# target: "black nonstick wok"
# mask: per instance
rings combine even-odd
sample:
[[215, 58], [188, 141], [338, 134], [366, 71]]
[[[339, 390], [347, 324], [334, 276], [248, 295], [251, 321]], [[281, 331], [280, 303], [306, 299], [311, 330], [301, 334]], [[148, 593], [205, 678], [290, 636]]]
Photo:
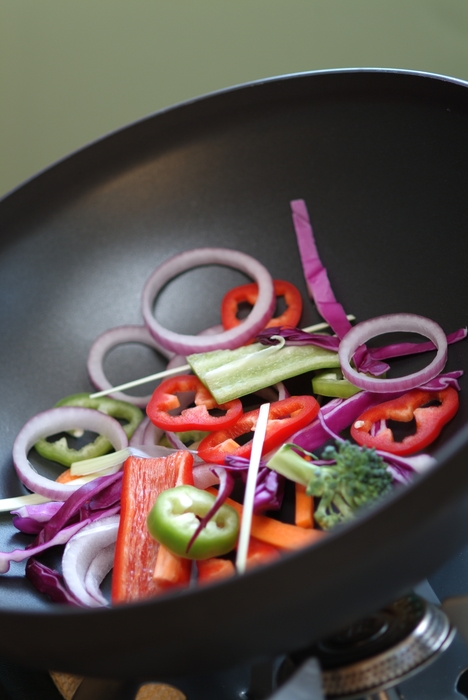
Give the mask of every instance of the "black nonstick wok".
[[[293, 280], [307, 297], [289, 209], [289, 200], [303, 198], [307, 202], [319, 250], [338, 300], [359, 320], [394, 312], [411, 312], [433, 318], [449, 333], [468, 323], [468, 85], [452, 79], [418, 73], [368, 69], [309, 73], [271, 79], [222, 91], [159, 113], [103, 138], [51, 167], [6, 196], [0, 203], [1, 455], [0, 486], [2, 497], [21, 492], [10, 458], [13, 439], [27, 419], [70, 393], [93, 390], [84, 367], [90, 343], [107, 327], [141, 322], [140, 295], [143, 283], [157, 265], [184, 249], [213, 245], [240, 249], [266, 264], [274, 277]], [[320, 544], [228, 582], [143, 603], [92, 611], [59, 607], [32, 589], [18, 563], [0, 579], [0, 655], [33, 666], [113, 678], [160, 677], [213, 670], [303, 647], [391, 601], [437, 569], [468, 541], [468, 445], [466, 379], [462, 377], [461, 409], [431, 450], [440, 464], [380, 507]], [[217, 308], [224, 291], [245, 279], [232, 269], [204, 267], [178, 277], [161, 295], [157, 318], [175, 331], [195, 333], [218, 322]], [[164, 363], [142, 348], [127, 347], [109, 356], [108, 374], [115, 384], [159, 369]], [[28, 543], [28, 537], [16, 533], [7, 514], [0, 521], [0, 548], [8, 549]], [[450, 347], [448, 369], [468, 369], [467, 340]], [[304, 325], [319, 320], [312, 302], [305, 304]], [[421, 358], [404, 362], [405, 373], [420, 366]]]

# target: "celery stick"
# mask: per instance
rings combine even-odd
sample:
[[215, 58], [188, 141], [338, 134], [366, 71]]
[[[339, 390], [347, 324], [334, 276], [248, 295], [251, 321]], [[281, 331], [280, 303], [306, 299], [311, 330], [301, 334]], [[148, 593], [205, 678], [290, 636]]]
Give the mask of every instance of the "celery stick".
[[207, 387], [219, 404], [241, 397], [284, 380], [311, 370], [340, 367], [338, 353], [311, 345], [297, 346], [280, 345], [264, 347], [260, 342], [233, 350], [220, 350], [187, 356], [187, 360], [192, 370]]

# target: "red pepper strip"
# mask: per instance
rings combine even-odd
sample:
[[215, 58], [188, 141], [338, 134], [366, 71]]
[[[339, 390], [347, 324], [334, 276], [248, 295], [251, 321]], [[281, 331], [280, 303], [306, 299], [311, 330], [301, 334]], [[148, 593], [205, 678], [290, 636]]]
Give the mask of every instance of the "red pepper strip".
[[[222, 325], [226, 331], [237, 326], [243, 321], [237, 317], [240, 303], [247, 303], [253, 306], [257, 300], [258, 294], [258, 286], [255, 282], [236, 287], [227, 292], [223, 299], [221, 306], [221, 313]], [[271, 319], [266, 326], [267, 328], [282, 325], [295, 327], [299, 324], [302, 313], [302, 298], [298, 289], [292, 284], [283, 280], [274, 280], [274, 289], [276, 297], [284, 297], [286, 305], [286, 310], [279, 316]]]
[[[459, 403], [458, 391], [450, 387], [439, 391], [428, 391], [420, 389], [414, 389], [393, 400], [388, 401], [368, 409], [361, 414], [353, 424], [351, 428], [351, 435], [359, 445], [369, 447], [403, 456], [412, 454], [424, 448], [437, 438], [443, 426], [454, 417], [458, 409]], [[414, 417], [416, 424], [416, 430], [415, 434], [407, 436], [400, 442], [396, 441], [390, 428], [386, 426], [372, 435], [372, 426], [380, 421], [392, 420], [403, 422], [410, 422]], [[441, 402], [436, 405], [429, 405], [434, 401]]]
[[125, 461], [122, 488], [120, 522], [117, 539], [112, 582], [111, 602], [116, 603], [145, 599], [156, 595], [162, 591], [153, 577], [159, 545], [148, 532], [146, 522], [147, 516], [157, 496], [164, 490], [184, 484], [193, 485], [193, 457], [190, 452], [181, 450], [166, 457], [146, 459], [144, 458], [130, 457]]
[[[243, 409], [240, 399], [235, 399], [223, 404], [217, 404], [210, 392], [195, 375], [180, 375], [165, 379], [155, 390], [147, 407], [147, 414], [152, 422], [159, 428], [174, 432], [179, 432], [199, 429], [207, 431], [212, 431], [229, 427], [235, 424], [242, 413]], [[183, 409], [179, 415], [171, 415], [169, 411], [179, 408], [180, 402], [177, 394], [185, 392], [195, 392], [194, 406]], [[223, 411], [222, 415], [210, 415], [209, 410]]]
[[[318, 415], [319, 405], [314, 397], [306, 395], [304, 396], [292, 396], [271, 404], [262, 454], [266, 454], [280, 445], [295, 432], [308, 424]], [[207, 462], [221, 464], [225, 464], [225, 459], [228, 454], [247, 458], [251, 457], [252, 439], [240, 446], [236, 439], [253, 431], [256, 425], [260, 409], [255, 409], [242, 415], [234, 426], [214, 432], [204, 438], [199, 445], [198, 452], [199, 457]]]

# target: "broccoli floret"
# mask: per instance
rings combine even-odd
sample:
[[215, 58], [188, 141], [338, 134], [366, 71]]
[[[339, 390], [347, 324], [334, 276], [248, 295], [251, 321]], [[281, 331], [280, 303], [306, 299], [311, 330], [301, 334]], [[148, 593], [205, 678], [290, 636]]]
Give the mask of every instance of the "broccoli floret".
[[337, 444], [337, 447], [327, 446], [322, 452], [322, 460], [332, 463], [316, 465], [312, 462], [313, 475], [307, 486], [307, 494], [321, 498], [315, 514], [316, 522], [324, 529], [328, 529], [353, 517], [356, 510], [379, 499], [391, 489], [392, 479], [383, 460], [374, 449], [363, 447], [345, 441]]

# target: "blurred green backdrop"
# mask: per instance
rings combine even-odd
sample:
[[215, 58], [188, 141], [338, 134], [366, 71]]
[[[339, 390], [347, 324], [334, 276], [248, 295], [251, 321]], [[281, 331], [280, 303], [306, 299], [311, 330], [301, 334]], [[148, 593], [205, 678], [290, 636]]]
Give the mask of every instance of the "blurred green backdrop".
[[110, 131], [167, 106], [224, 87], [275, 75], [320, 69], [363, 66], [400, 68], [428, 71], [468, 80], [468, 0], [0, 0], [0, 196], [62, 156]]

